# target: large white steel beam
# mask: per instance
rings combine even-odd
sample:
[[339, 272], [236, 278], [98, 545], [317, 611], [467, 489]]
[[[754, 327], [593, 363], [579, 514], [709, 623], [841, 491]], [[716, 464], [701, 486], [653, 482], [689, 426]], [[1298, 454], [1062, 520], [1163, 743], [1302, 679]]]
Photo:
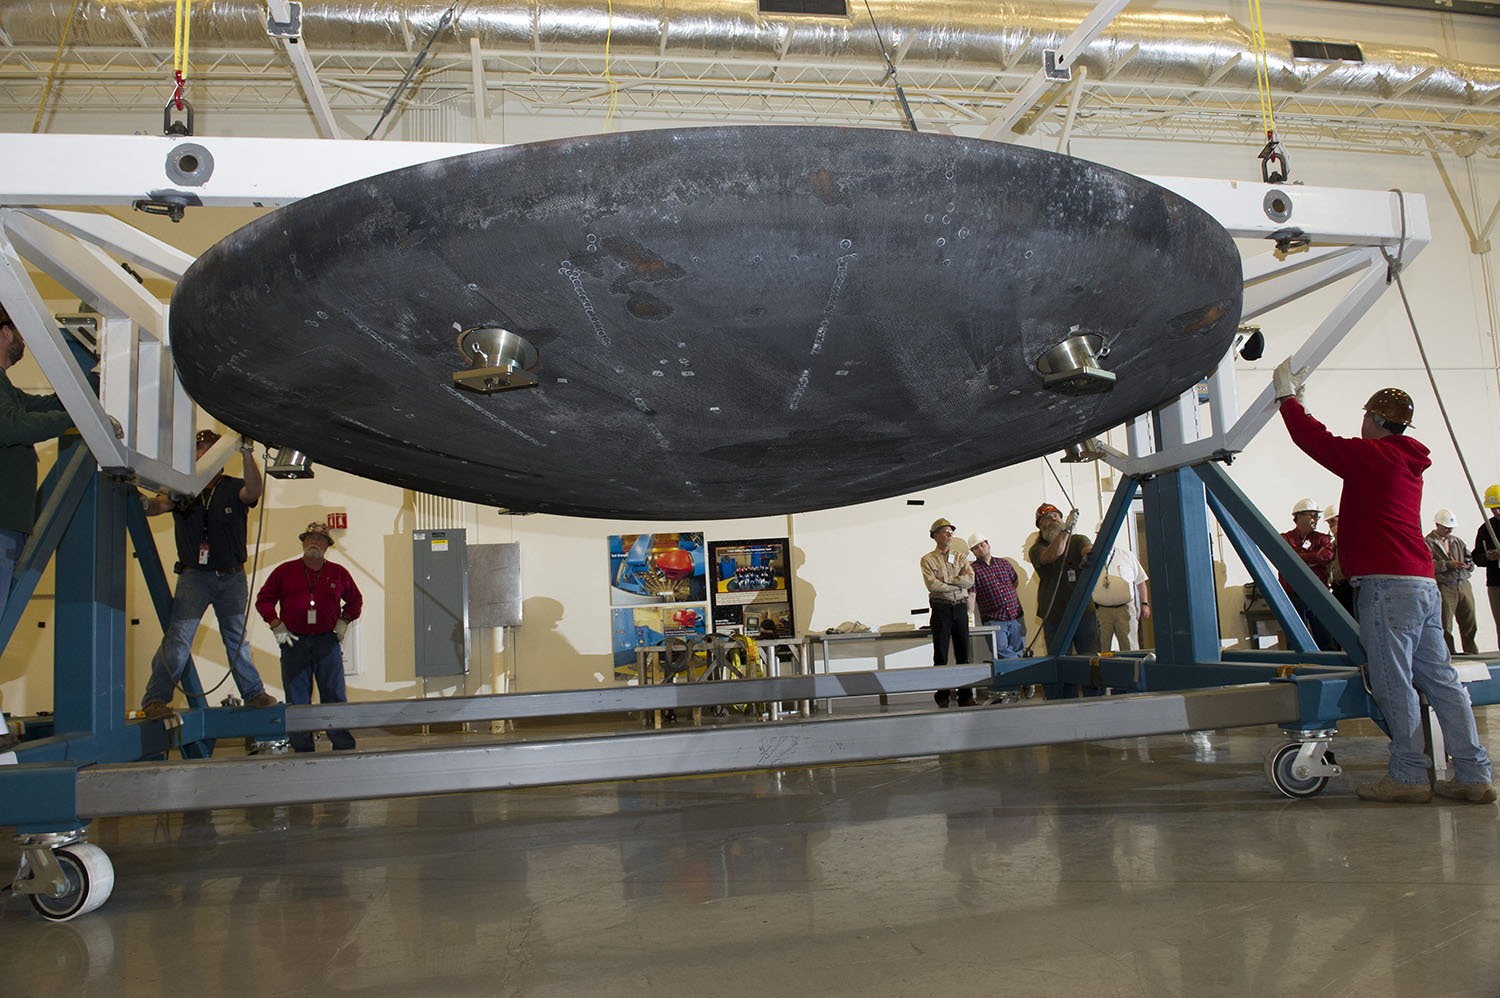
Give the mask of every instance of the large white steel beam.
[[[1146, 180], [1180, 194], [1208, 212], [1236, 238], [1267, 237], [1282, 230], [1299, 229], [1317, 244], [1385, 246], [1394, 250], [1403, 233], [1403, 199], [1393, 192], [1305, 186], [1269, 186], [1261, 183], [1164, 176], [1145, 176]], [[1425, 196], [1408, 193], [1404, 197], [1405, 229], [1409, 255], [1432, 239]]]
[[[176, 192], [192, 199], [190, 205], [278, 207], [348, 182], [416, 164], [492, 147], [483, 144], [339, 141], [294, 139], [0, 134], [6, 154], [0, 162], [0, 205], [22, 206], [75, 205], [128, 205], [152, 192]], [[185, 145], [208, 150], [212, 157], [211, 172], [200, 184], [178, 184], [167, 171], [175, 150]]]

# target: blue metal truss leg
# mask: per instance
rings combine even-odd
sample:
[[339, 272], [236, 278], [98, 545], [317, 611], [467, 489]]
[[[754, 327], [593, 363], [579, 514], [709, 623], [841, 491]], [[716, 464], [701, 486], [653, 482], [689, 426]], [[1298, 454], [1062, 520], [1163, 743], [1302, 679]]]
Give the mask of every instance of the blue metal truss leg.
[[[1064, 609], [1060, 625], [1056, 633], [1058, 648], [1048, 648], [1049, 656], [1055, 658], [1064, 650], [1070, 648], [1107, 558], [1107, 553], [1113, 545], [1139, 487], [1137, 480], [1127, 475], [1123, 476], [1092, 545], [1093, 550], [1083, 566], [1083, 570]], [[1044, 690], [1049, 698], [1062, 697], [1070, 688], [1077, 696], [1076, 683], [1043, 683]]]
[[[1068, 649], [1071, 645], [1106, 560], [1105, 555], [1113, 544], [1138, 487], [1137, 481], [1129, 476], [1122, 476], [1120, 485], [1116, 490], [1099, 532], [1092, 543], [1097, 554], [1091, 554], [1083, 566], [1084, 570], [1074, 587], [1063, 613], [1061, 624], [1057, 632], [1059, 649]], [[1048, 648], [1049, 654], [1056, 656], [1060, 650]]]
[[1292, 588], [1356, 666], [1365, 662], [1356, 623], [1261, 513], [1218, 464], [1203, 464], [1196, 469], [1207, 487], [1214, 510], [1237, 552], [1251, 572], [1296, 649], [1307, 653], [1318, 649], [1266, 562], [1267, 558], [1291, 584]]
[[57, 549], [54, 661], [54, 709], [57, 735], [91, 734], [104, 739], [123, 732], [126, 720], [125, 678], [125, 579], [124, 486], [95, 472]]
[[78, 506], [96, 470], [95, 463], [86, 447], [76, 444], [70, 448], [65, 446], [65, 456], [56, 462], [44, 483], [42, 507], [34, 529], [17, 563], [4, 614], [0, 618], [0, 653], [4, 650]]
[[1152, 618], [1159, 661], [1181, 664], [1219, 661], [1220, 653], [1216, 584], [1209, 542], [1208, 515], [1204, 484], [1192, 468], [1183, 468], [1158, 475], [1142, 484], [1150, 578], [1167, 584], [1152, 587]]

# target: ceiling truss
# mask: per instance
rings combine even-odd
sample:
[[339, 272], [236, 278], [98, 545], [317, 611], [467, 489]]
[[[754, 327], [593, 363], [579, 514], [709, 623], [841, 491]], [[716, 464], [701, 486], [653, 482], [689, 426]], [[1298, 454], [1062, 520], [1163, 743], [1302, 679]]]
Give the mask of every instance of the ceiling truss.
[[[552, 52], [538, 49], [484, 49], [474, 45], [471, 50], [438, 52], [413, 80], [400, 105], [404, 113], [461, 108], [471, 118], [476, 79], [482, 80], [489, 114], [599, 116], [614, 96], [616, 127], [665, 119], [900, 126], [903, 120], [883, 62], [816, 64], [786, 59], [685, 57], [670, 54], [614, 56], [606, 69], [603, 52]], [[1264, 139], [1256, 94], [1217, 83], [1234, 64], [1206, 68], [1199, 84], [1146, 84], [1121, 79], [1118, 73], [1128, 56], [1101, 77], [1053, 84], [1014, 128], [1046, 137], [1142, 137], [1178, 141], [1256, 144]], [[1500, 105], [1445, 105], [1407, 100], [1402, 90], [1379, 99], [1319, 93], [1320, 75], [1313, 69], [1296, 93], [1276, 94], [1277, 131], [1289, 147], [1426, 155], [1431, 149], [1489, 156], [1500, 154]], [[171, 88], [172, 50], [146, 46], [69, 48], [62, 57], [47, 105], [54, 112], [81, 110], [139, 111], [145, 128], [157, 121]], [[215, 112], [308, 110], [291, 62], [268, 41], [264, 48], [194, 51], [187, 93], [200, 116]], [[1018, 63], [1007, 70], [922, 67], [914, 64], [900, 68], [901, 81], [922, 129], [976, 131], [997, 116], [1035, 72]], [[364, 123], [381, 110], [412, 60], [410, 51], [319, 51], [307, 51], [332, 112]], [[56, 50], [0, 45], [0, 112], [35, 114]], [[469, 134], [440, 136], [458, 141], [475, 137]]]

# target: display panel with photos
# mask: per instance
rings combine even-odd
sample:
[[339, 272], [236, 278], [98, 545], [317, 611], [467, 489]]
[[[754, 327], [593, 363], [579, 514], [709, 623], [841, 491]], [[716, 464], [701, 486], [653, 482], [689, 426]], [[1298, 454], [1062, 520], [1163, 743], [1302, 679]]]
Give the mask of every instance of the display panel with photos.
[[748, 540], [717, 541], [709, 543], [708, 562], [712, 586], [713, 625], [716, 631], [742, 633], [757, 638], [787, 638], [795, 636], [790, 563], [790, 543], [788, 538], [764, 538]]
[[612, 627], [612, 651], [615, 680], [624, 682], [638, 679], [636, 650], [642, 647], [660, 647], [673, 637], [690, 642], [707, 634], [708, 606], [699, 605], [643, 606], [616, 608], [611, 611]]
[[707, 598], [705, 536], [700, 532], [666, 532], [662, 533], [613, 535], [608, 538], [610, 606], [660, 605], [670, 603], [702, 602]]

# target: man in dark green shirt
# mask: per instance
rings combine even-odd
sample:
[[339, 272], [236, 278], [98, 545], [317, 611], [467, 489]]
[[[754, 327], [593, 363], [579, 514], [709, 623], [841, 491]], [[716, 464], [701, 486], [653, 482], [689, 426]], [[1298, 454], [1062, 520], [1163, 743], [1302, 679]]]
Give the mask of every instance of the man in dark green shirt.
[[0, 615], [4, 615], [16, 562], [35, 523], [38, 461], [33, 444], [59, 436], [74, 424], [55, 395], [38, 396], [22, 391], [10, 383], [8, 371], [24, 357], [24, 341], [8, 313], [0, 305]]

